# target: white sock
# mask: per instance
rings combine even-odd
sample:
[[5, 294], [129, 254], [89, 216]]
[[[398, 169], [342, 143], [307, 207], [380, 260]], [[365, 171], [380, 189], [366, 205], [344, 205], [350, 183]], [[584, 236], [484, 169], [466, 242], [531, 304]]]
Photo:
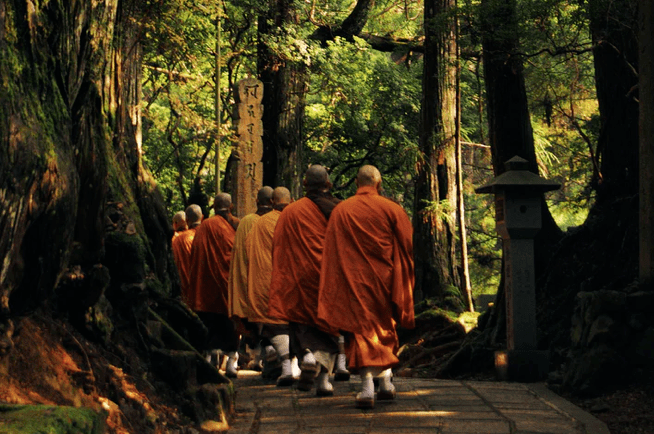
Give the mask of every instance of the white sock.
[[226, 366], [226, 370], [229, 371], [234, 372], [238, 369], [237, 368], [238, 357], [239, 358], [238, 352], [229, 352], [231, 353], [227, 353], [228, 358]]
[[293, 376], [292, 364], [290, 359], [288, 358], [284, 358], [281, 365], [282, 369], [281, 377], [286, 377]]
[[389, 368], [383, 371], [382, 371], [380, 375], [379, 376], [380, 380], [379, 384], [380, 390], [391, 392], [395, 390], [395, 388], [392, 382], [391, 383], [392, 374], [392, 370]]
[[337, 355], [337, 362], [336, 371], [347, 371], [346, 355], [342, 353], [341, 353]]
[[317, 382], [317, 389], [319, 389], [325, 391], [331, 391], [333, 390], [333, 386], [329, 381], [329, 373], [327, 372], [322, 372], [318, 375]]
[[265, 355], [264, 356], [265, 360], [270, 361], [271, 361], [277, 358], [277, 354], [273, 346], [269, 345], [264, 348]]
[[283, 358], [289, 354], [289, 346], [290, 344], [289, 335], [285, 334], [281, 334], [275, 336], [270, 339], [273, 346], [280, 358]]
[[301, 363], [311, 365], [315, 365], [318, 363], [317, 362], [312, 352], [308, 351], [310, 352], [306, 352]]
[[374, 398], [374, 385], [373, 378], [374, 376], [372, 370], [369, 368], [362, 368], [360, 371], [361, 382], [362, 386], [361, 391], [359, 395], [356, 396], [359, 398]]
[[291, 360], [292, 372], [293, 377], [299, 377], [301, 372], [298, 361], [297, 357], [293, 357], [292, 362]]

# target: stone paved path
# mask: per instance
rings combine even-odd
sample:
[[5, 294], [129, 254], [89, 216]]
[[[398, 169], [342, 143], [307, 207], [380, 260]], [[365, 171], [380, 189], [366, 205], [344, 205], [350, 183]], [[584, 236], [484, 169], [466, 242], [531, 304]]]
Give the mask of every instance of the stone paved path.
[[304, 392], [291, 388], [279, 388], [272, 384], [265, 384], [258, 375], [250, 371], [242, 371], [234, 382], [236, 389], [236, 416], [228, 432], [232, 434], [349, 433], [381, 434], [461, 433], [499, 433], [516, 434], [539, 433], [576, 434], [609, 434], [605, 424], [547, 389], [543, 384], [531, 384], [404, 378], [393, 378], [398, 393], [395, 401], [377, 401], [373, 410], [359, 410], [354, 407], [354, 397], [359, 387], [359, 377], [353, 375], [349, 382], [334, 382], [335, 392], [334, 397], [317, 397], [314, 391]]

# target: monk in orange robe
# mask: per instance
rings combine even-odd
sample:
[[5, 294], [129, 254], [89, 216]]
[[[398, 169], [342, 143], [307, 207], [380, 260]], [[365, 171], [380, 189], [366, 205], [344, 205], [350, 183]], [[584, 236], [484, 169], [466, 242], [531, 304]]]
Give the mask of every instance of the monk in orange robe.
[[289, 205], [280, 216], [275, 230], [273, 242], [273, 271], [269, 302], [269, 315], [289, 322], [291, 347], [292, 352], [302, 357], [301, 365], [302, 373], [297, 387], [301, 390], [310, 390], [318, 373], [317, 396], [333, 396], [333, 387], [329, 380], [329, 375], [333, 367], [335, 357], [338, 353], [338, 330], [322, 331], [317, 326], [317, 318], [318, 294], [324, 237], [330, 213], [341, 200], [333, 197], [329, 191], [332, 185], [327, 171], [322, 165], [312, 165], [305, 174], [303, 182], [306, 192], [305, 197]]
[[[206, 350], [220, 349], [228, 355], [226, 375], [232, 378], [236, 376], [236, 365], [238, 358], [238, 336], [231, 321], [228, 316], [227, 297], [230, 262], [235, 233], [233, 226], [219, 214], [205, 220], [197, 227], [191, 250], [191, 265], [190, 272], [191, 280], [190, 291], [191, 307], [209, 329], [209, 337]], [[226, 195], [214, 201], [214, 212], [225, 203], [221, 201], [228, 197], [231, 204], [231, 196]]]
[[234, 206], [231, 199], [231, 195], [227, 193], [219, 193], [214, 200], [214, 209], [215, 215], [218, 215], [224, 218], [233, 228], [236, 231], [241, 220], [232, 214]]
[[[180, 278], [182, 299], [189, 307], [192, 303], [191, 298], [191, 278], [190, 274], [191, 264], [191, 249], [197, 227], [201, 224], [202, 218], [202, 209], [197, 205], [189, 205], [184, 213], [184, 223], [183, 227], [188, 227], [188, 230], [178, 231], [172, 240], [172, 247], [174, 258]], [[173, 225], [175, 228], [175, 218], [173, 218]], [[177, 227], [180, 227], [178, 222]]]
[[271, 281], [272, 265], [273, 236], [277, 222], [284, 209], [291, 201], [290, 191], [284, 187], [276, 187], [273, 192], [273, 210], [259, 218], [254, 224], [247, 238], [246, 242], [249, 265], [248, 270], [248, 319], [253, 322], [258, 323], [261, 337], [270, 341], [281, 360], [282, 373], [277, 380], [277, 386], [288, 386], [294, 383], [290, 354], [288, 328], [288, 322], [271, 317], [268, 313], [269, 290]]
[[412, 238], [412, 225], [405, 211], [398, 204], [379, 195], [382, 179], [377, 167], [367, 165], [360, 168], [356, 180], [358, 188], [356, 195], [340, 203], [332, 212], [325, 236], [318, 301], [318, 324], [346, 332], [349, 367], [358, 370], [362, 380], [362, 388], [356, 398], [356, 406], [360, 408], [370, 408], [374, 406], [374, 394], [373, 377], [381, 374], [377, 399], [394, 399], [395, 390], [391, 380], [391, 368], [398, 364], [397, 352], [399, 348], [396, 324], [406, 328], [414, 328], [414, 309], [413, 300], [414, 272]]

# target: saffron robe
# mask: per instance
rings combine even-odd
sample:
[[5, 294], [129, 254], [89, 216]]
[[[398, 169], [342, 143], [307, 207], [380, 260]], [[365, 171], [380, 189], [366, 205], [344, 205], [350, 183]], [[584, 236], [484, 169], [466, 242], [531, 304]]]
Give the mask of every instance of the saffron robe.
[[191, 263], [191, 250], [193, 241], [195, 236], [196, 229], [195, 227], [184, 231], [176, 232], [172, 240], [172, 248], [175, 262], [177, 267], [181, 285], [181, 295], [182, 299], [187, 305], [191, 306], [192, 302], [191, 295], [191, 279], [190, 275]]
[[197, 228], [191, 251], [191, 293], [192, 303], [191, 307], [194, 311], [216, 313], [227, 315], [228, 311], [227, 307], [229, 270], [235, 232], [232, 226], [223, 218], [218, 215], [205, 220]]
[[246, 239], [254, 224], [260, 217], [258, 214], [254, 213], [245, 216], [241, 221], [235, 233], [234, 246], [233, 246], [228, 288], [228, 313], [230, 318], [235, 317], [245, 319], [249, 319], [247, 278], [248, 276], [248, 261], [246, 245]]
[[358, 189], [356, 195], [340, 203], [333, 211], [326, 230], [318, 301], [318, 324], [353, 334], [347, 342], [346, 350], [350, 368], [375, 367], [385, 369], [396, 365], [399, 361], [396, 355], [399, 348], [399, 343], [395, 327], [397, 323], [406, 328], [414, 328], [414, 307], [413, 302], [414, 270], [412, 240], [412, 225], [406, 213], [399, 205], [379, 195], [374, 187], [364, 186]]
[[[317, 321], [318, 293], [325, 232], [327, 227], [327, 219], [316, 203], [305, 197], [286, 207], [280, 217], [274, 232], [272, 261], [273, 269], [269, 297], [269, 308], [268, 313], [271, 317], [316, 327]], [[329, 330], [333, 334], [337, 334], [337, 330]]]
[[272, 318], [268, 315], [268, 304], [272, 270], [272, 263], [273, 235], [279, 218], [282, 212], [274, 210], [259, 218], [254, 224], [246, 240], [249, 264], [248, 271], [248, 295], [249, 321], [266, 324], [285, 324], [285, 321]]

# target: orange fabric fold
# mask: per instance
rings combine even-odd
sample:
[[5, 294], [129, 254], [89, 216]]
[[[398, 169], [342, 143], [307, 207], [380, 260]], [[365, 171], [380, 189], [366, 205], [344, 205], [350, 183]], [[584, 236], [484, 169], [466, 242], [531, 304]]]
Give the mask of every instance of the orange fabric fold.
[[241, 220], [235, 235], [231, 261], [228, 288], [228, 311], [229, 317], [236, 317], [246, 319], [249, 317], [248, 300], [248, 288], [247, 284], [248, 270], [248, 261], [246, 245], [246, 239], [254, 224], [261, 217], [255, 213], [244, 216]]
[[183, 301], [189, 306], [192, 305], [190, 272], [191, 268], [191, 250], [193, 241], [195, 236], [196, 228], [190, 228], [190, 229], [176, 233], [172, 240], [172, 248], [175, 262], [177, 267], [181, 285], [181, 296]]
[[254, 224], [246, 239], [247, 253], [249, 262], [247, 283], [248, 287], [249, 313], [248, 320], [252, 322], [272, 324], [284, 324], [285, 321], [273, 318], [268, 315], [269, 287], [271, 282], [273, 238], [275, 228], [282, 212], [274, 210], [259, 218]]
[[[392, 353], [398, 349], [389, 343], [397, 341], [395, 330], [396, 322], [406, 328], [414, 328], [414, 308], [413, 303], [414, 269], [412, 246], [412, 226], [406, 212], [397, 204], [379, 195], [374, 187], [360, 187], [356, 195], [340, 203], [334, 210], [330, 218], [325, 237], [318, 303], [318, 320], [320, 325], [357, 334], [369, 338], [364, 346], [374, 346], [381, 353], [388, 350]], [[364, 350], [357, 353], [348, 354], [353, 367], [380, 366], [375, 352]], [[373, 330], [377, 330], [375, 338], [369, 333]]]
[[[320, 280], [320, 269], [322, 261], [324, 237], [327, 226], [327, 219], [314, 202], [305, 197], [287, 206], [278, 221], [273, 240], [273, 268], [268, 313], [272, 317], [313, 326], [317, 324], [318, 293]], [[337, 330], [324, 330], [333, 334], [337, 334]]]
[[205, 220], [197, 228], [191, 251], [191, 283], [192, 303], [191, 307], [194, 311], [227, 314], [228, 283], [231, 254], [234, 241], [235, 232], [231, 225], [218, 215]]

